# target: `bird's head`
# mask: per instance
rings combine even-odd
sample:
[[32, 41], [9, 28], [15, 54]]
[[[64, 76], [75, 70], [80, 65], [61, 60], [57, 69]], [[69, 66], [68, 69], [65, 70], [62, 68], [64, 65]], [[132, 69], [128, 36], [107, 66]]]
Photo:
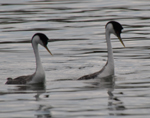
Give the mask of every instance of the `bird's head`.
[[34, 43], [40, 44], [47, 49], [48, 52], [52, 55], [52, 54], [48, 48], [47, 46], [49, 38], [48, 40], [48, 38], [45, 34], [41, 33], [37, 33], [35, 34], [34, 34], [31, 41], [33, 42], [31, 43], [35, 42]]
[[117, 36], [120, 41], [124, 47], [125, 47], [125, 46], [122, 40], [121, 36], [122, 30], [123, 28], [121, 24], [115, 21], [109, 21], [106, 25], [105, 27], [107, 31], [108, 30], [111, 34], [112, 33], [116, 36]]

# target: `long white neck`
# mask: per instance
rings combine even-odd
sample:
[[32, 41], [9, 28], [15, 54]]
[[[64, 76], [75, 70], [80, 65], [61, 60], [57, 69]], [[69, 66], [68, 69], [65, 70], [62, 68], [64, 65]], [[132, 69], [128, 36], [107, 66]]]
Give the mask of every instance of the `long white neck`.
[[36, 62], [36, 69], [34, 77], [32, 78], [32, 82], [30, 83], [34, 83], [43, 82], [45, 81], [45, 74], [40, 58], [38, 48], [38, 43], [36, 42], [32, 42], [32, 46], [34, 51]]
[[106, 35], [105, 33], [106, 37], [107, 47], [108, 54], [108, 58], [107, 62], [108, 64], [107, 65], [109, 66], [110, 70], [114, 72], [114, 63], [113, 52], [111, 44], [110, 35], [110, 33], [108, 29], [106, 29]]
[[36, 71], [43, 69], [43, 65], [42, 67], [40, 56], [39, 57], [38, 45], [39, 44], [36, 43], [32, 44], [35, 56], [36, 62]]

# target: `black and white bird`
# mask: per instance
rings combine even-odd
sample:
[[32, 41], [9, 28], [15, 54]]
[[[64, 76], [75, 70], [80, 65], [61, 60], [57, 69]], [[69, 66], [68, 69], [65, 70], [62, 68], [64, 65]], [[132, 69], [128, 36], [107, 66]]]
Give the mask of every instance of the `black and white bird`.
[[48, 40], [48, 38], [45, 34], [41, 33], [37, 33], [35, 34], [34, 34], [31, 40], [32, 46], [34, 51], [36, 62], [36, 69], [35, 73], [31, 74], [33, 75], [20, 76], [16, 78], [12, 79], [13, 78], [7, 78], [7, 82], [4, 84], [34, 84], [41, 83], [45, 83], [45, 72], [42, 65], [39, 54], [38, 48], [38, 44], [39, 44], [46, 48], [48, 52], [52, 55], [52, 54], [48, 48], [47, 46], [49, 38]]
[[107, 23], [105, 27], [105, 33], [107, 45], [108, 57], [108, 59], [104, 67], [99, 71], [92, 74], [86, 75], [79, 78], [77, 79], [80, 80], [85, 80], [97, 78], [102, 78], [114, 75], [114, 63], [113, 52], [112, 48], [111, 43], [110, 35], [113, 34], [118, 37], [118, 38], [124, 47], [125, 47], [125, 46], [122, 40], [120, 35], [122, 31], [123, 28], [121, 24], [115, 21], [111, 21]]

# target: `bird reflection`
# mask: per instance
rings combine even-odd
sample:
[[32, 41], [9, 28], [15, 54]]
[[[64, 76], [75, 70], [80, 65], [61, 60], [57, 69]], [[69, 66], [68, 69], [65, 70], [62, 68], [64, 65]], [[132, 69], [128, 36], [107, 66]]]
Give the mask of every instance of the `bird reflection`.
[[[122, 101], [113, 95], [112, 91], [110, 91], [112, 90], [108, 91], [109, 98], [108, 99], [108, 109], [110, 110], [110, 114], [108, 115], [113, 115], [118, 116], [123, 115], [122, 112], [119, 112], [126, 109], [125, 106], [124, 106]], [[120, 94], [122, 94], [121, 92]]]
[[[9, 88], [9, 92], [10, 90], [12, 94], [13, 92], [16, 93], [16, 92], [20, 94], [22, 94], [26, 92], [27, 94], [29, 90], [29, 93], [33, 93], [32, 92], [36, 94], [33, 96], [35, 99], [36, 102], [37, 100], [37, 109], [35, 109], [35, 116], [38, 118], [50, 118], [52, 117], [51, 114], [50, 110], [51, 108], [49, 104], [47, 105], [43, 103], [44, 100], [42, 99], [49, 98], [49, 97], [48, 93], [47, 95], [45, 95], [46, 91], [46, 86], [42, 84], [38, 84], [33, 85], [22, 85], [16, 86], [15, 89], [11, 89], [11, 91]], [[17, 90], [16, 88], [17, 87]], [[40, 97], [41, 96], [43, 97]]]
[[[34, 112], [36, 112], [35, 115], [36, 116], [38, 117], [36, 118], [51, 118], [52, 117], [50, 111], [51, 107], [41, 104], [39, 104], [38, 109]], [[40, 100], [40, 95], [44, 93], [39, 92], [39, 94], [38, 92], [36, 96], [35, 94], [36, 101], [40, 101], [41, 99]], [[46, 98], [50, 96], [46, 95], [45, 98], [46, 96]]]
[[[99, 79], [96, 81], [95, 82], [96, 78], [94, 81], [89, 81], [89, 82], [93, 87], [94, 85], [94, 88], [102, 89], [106, 89], [106, 90], [108, 94], [108, 110], [110, 111], [109, 115], [120, 116], [118, 115], [122, 115], [124, 114], [120, 111], [122, 111], [126, 109], [122, 101], [113, 94], [113, 91], [115, 91], [115, 80], [118, 78], [115, 76], [110, 76], [106, 78]], [[124, 93], [120, 92], [119, 94], [121, 95]]]
[[[108, 109], [113, 112], [110, 113], [110, 115], [119, 115], [123, 114], [120, 112], [116, 112], [114, 111], [119, 111], [127, 109], [124, 107], [126, 106], [124, 106], [122, 101], [113, 95], [112, 91], [108, 91], [109, 98], [108, 103]], [[121, 94], [122, 94], [122, 93], [121, 92]]]
[[[102, 89], [102, 87], [106, 89], [107, 89], [108, 97], [108, 110], [110, 111], [109, 115], [121, 115], [123, 114], [119, 111], [125, 110], [125, 107], [122, 101], [113, 94], [113, 91], [115, 91], [115, 81], [117, 78], [116, 76], [112, 76], [107, 78], [102, 79], [100, 83], [98, 84], [97, 85], [101, 87]], [[120, 95], [124, 93], [120, 92], [119, 95], [120, 93]]]

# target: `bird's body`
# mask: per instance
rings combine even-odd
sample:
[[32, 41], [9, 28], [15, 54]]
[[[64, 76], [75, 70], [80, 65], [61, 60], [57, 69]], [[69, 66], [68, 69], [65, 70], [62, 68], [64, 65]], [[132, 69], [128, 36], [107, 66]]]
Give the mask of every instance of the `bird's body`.
[[30, 81], [32, 80], [33, 75], [27, 75], [25, 76], [20, 76], [13, 79], [11, 78], [7, 78], [7, 80], [6, 84], [26, 84]]
[[114, 21], [111, 21], [107, 23], [105, 27], [106, 30], [105, 31], [107, 45], [108, 57], [107, 63], [105, 65], [101, 70], [92, 74], [83, 76], [78, 79], [79, 80], [85, 80], [89, 79], [102, 78], [114, 75], [115, 71], [114, 73], [114, 63], [113, 52], [111, 44], [110, 37], [111, 34], [115, 34], [119, 39], [123, 45], [125, 48], [125, 46], [120, 36], [121, 32], [121, 31], [123, 28], [118, 22]]
[[45, 72], [42, 65], [39, 54], [38, 48], [38, 44], [40, 44], [45, 47], [50, 54], [51, 54], [51, 53], [47, 47], [48, 39], [46, 35], [41, 33], [35, 33], [37, 34], [33, 35], [31, 42], [32, 42], [32, 45], [34, 52], [36, 60], [36, 69], [35, 73], [34, 73], [31, 75], [24, 76], [20, 76], [16, 78], [12, 79], [13, 78], [7, 78], [7, 82], [4, 84], [32, 84], [41, 83], [45, 83]]

